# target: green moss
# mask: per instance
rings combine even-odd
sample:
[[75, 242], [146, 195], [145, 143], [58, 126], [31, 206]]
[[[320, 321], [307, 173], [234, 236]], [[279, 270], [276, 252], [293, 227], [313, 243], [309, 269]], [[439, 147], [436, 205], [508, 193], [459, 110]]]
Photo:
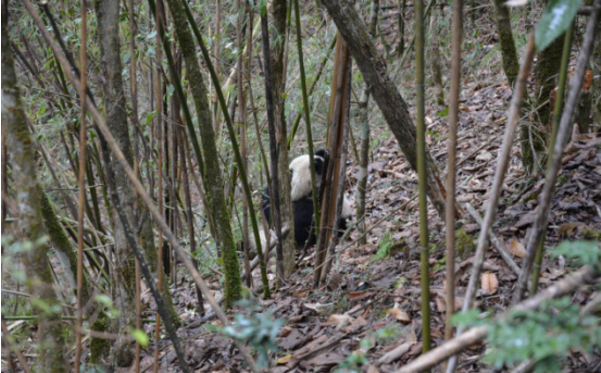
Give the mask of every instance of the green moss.
[[582, 229], [581, 235], [584, 239], [591, 240], [601, 240], [601, 231], [596, 230], [589, 227]]
[[462, 229], [457, 230], [455, 234], [456, 242], [456, 247], [457, 255], [463, 260], [465, 260], [471, 256], [475, 252], [476, 246], [474, 242], [473, 237], [466, 233], [464, 228], [460, 228]]
[[530, 201], [536, 200], [538, 198], [539, 194], [540, 193], [534, 193], [524, 199], [524, 203], [526, 203]]
[[[90, 341], [90, 364], [102, 364], [106, 363], [110, 350], [110, 340], [94, 337], [92, 337]], [[105, 313], [101, 313], [97, 320], [91, 325], [91, 330], [99, 332], [106, 332], [108, 329], [108, 319]]]
[[519, 70], [519, 62], [512, 32], [512, 29], [510, 17], [510, 10], [505, 5], [505, 0], [495, 0], [496, 16], [496, 23], [502, 55], [503, 63], [503, 68], [506, 75], [511, 86], [513, 86], [517, 78]]
[[[46, 193], [41, 192], [41, 197], [42, 207], [41, 209], [45, 227], [51, 243], [55, 250], [59, 251], [65, 254], [68, 259], [71, 272], [74, 276], [77, 272], [77, 257], [76, 252], [67, 235], [58, 220], [54, 209]], [[83, 274], [82, 299], [84, 303], [89, 299], [87, 276], [85, 270]]]

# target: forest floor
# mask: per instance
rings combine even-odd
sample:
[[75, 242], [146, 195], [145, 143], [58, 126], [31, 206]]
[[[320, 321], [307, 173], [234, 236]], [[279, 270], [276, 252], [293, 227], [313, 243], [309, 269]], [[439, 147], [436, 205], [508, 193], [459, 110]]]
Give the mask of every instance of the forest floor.
[[[362, 371], [375, 372], [392, 372], [421, 354], [421, 313], [417, 179], [390, 132], [381, 127], [376, 134], [381, 140], [377, 148], [372, 149], [368, 187], [367, 245], [358, 246], [355, 241], [359, 234], [355, 229], [338, 248], [338, 255], [331, 271], [328, 286], [317, 290], [312, 289], [313, 251], [303, 258], [288, 285], [273, 293], [270, 300], [253, 299], [262, 311], [273, 311], [273, 317], [285, 322], [277, 337], [278, 352], [271, 355], [274, 364], [270, 372], [333, 371], [355, 351], [362, 350], [369, 362]], [[458, 138], [458, 154], [457, 199], [463, 205], [469, 203], [482, 215], [493, 179], [511, 94], [510, 88], [504, 82], [483, 86], [478, 82], [463, 86]], [[549, 219], [546, 248], [566, 239], [599, 239], [601, 232], [601, 137], [575, 134], [567, 147]], [[492, 228], [519, 266], [524, 255], [525, 238], [535, 216], [538, 195], [544, 182], [541, 176], [530, 177], [521, 167], [519, 142], [515, 140], [497, 218]], [[207, 329], [204, 322], [220, 325], [211, 315], [203, 318], [193, 311], [197, 296], [185, 277], [173, 291], [184, 326], [180, 331], [189, 360], [197, 371], [246, 371], [247, 367], [231, 340]], [[432, 338], [434, 346], [442, 344], [444, 337], [445, 301], [444, 279], [445, 273], [444, 223], [430, 205], [429, 216]], [[484, 272], [492, 281], [478, 291], [476, 303], [482, 310], [492, 310], [495, 315], [509, 308], [517, 277], [491, 245], [484, 266]], [[473, 251], [480, 227], [467, 212], [459, 222], [469, 239], [458, 240], [456, 308], [460, 309], [470, 273]], [[427, 113], [429, 150], [441, 167], [447, 163], [447, 118], [438, 116], [435, 108]], [[551, 259], [547, 254], [542, 267], [541, 287], [545, 288], [573, 270], [561, 259]], [[479, 344], [467, 349], [461, 356], [459, 372], [478, 372], [491, 370], [481, 361], [486, 346]], [[565, 362], [568, 371], [600, 371], [601, 357], [586, 355], [574, 350]], [[177, 370], [174, 351], [170, 343], [163, 343], [161, 371]], [[573, 303], [586, 304], [594, 290], [586, 288], [573, 295]], [[354, 163], [347, 172], [350, 185], [354, 186], [358, 169]], [[394, 349], [402, 351], [393, 362], [382, 357]], [[149, 348], [141, 366], [152, 363], [152, 352]], [[231, 310], [230, 315], [239, 312], [250, 315], [248, 308]], [[259, 269], [254, 272], [254, 284], [260, 285]], [[382, 328], [389, 331], [384, 338], [375, 333]], [[221, 289], [217, 278], [213, 278], [213, 289]], [[379, 251], [389, 250], [387, 255], [375, 255]], [[502, 75], [498, 70], [487, 73]], [[154, 332], [149, 324], [147, 332]]]

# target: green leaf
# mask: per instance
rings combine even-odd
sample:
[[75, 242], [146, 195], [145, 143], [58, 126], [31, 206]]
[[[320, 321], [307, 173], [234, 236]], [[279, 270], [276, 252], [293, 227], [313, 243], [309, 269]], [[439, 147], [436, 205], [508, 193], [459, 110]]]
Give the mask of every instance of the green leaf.
[[111, 306], [113, 304], [111, 298], [108, 296], [104, 294], [98, 294], [95, 296], [95, 300], [99, 303], [107, 306]]
[[539, 52], [543, 50], [557, 38], [565, 32], [574, 19], [581, 4], [582, 4], [582, 0], [550, 0], [536, 28], [535, 35], [536, 52]]
[[137, 329], [131, 330], [131, 334], [136, 341], [144, 348], [148, 347], [149, 338], [144, 331]]
[[445, 117], [447, 116], [449, 112], [449, 108], [447, 106], [446, 108], [442, 110], [436, 114], [439, 117]]

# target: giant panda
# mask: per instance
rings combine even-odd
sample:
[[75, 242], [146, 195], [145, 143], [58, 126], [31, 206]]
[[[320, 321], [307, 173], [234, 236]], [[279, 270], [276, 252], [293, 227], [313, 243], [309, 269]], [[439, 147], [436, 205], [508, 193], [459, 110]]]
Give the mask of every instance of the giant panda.
[[[315, 244], [316, 240], [315, 234], [311, 234], [311, 226], [313, 222], [314, 208], [312, 196], [312, 187], [309, 154], [304, 154], [292, 160], [289, 166], [291, 181], [291, 198], [294, 210], [294, 221], [295, 241], [298, 248], [304, 248], [308, 241], [310, 246]], [[320, 149], [315, 152], [314, 157], [317, 187], [320, 187], [321, 180], [325, 165], [325, 156], [328, 154], [326, 149]], [[352, 216], [352, 210], [348, 198], [344, 194], [342, 211], [338, 226], [340, 236], [347, 228], [347, 222]], [[265, 187], [262, 197], [262, 206], [263, 212], [268, 224], [271, 224], [270, 213], [270, 205], [269, 188]]]

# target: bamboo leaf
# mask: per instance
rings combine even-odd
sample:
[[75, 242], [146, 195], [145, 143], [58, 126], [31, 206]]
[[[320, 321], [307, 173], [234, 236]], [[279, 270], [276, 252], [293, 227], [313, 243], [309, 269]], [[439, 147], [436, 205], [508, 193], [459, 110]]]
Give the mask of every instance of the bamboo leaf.
[[536, 52], [538, 53], [543, 50], [557, 38], [564, 33], [573, 21], [582, 2], [582, 0], [550, 0], [537, 26], [535, 33]]

